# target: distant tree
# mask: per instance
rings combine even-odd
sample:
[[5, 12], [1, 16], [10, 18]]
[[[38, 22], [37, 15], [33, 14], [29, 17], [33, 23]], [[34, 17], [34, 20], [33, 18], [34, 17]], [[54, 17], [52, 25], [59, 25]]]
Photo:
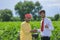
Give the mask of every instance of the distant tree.
[[55, 21], [54, 17], [47, 17], [49, 18], [53, 21]]
[[60, 15], [58, 14], [57, 13], [54, 17], [56, 21], [59, 19]]
[[10, 21], [10, 20], [12, 16], [12, 11], [9, 9], [3, 9], [5, 10], [0, 10], [0, 19], [3, 21]]
[[18, 2], [15, 6], [16, 14], [17, 12], [20, 16], [22, 22], [24, 19], [24, 15], [27, 13], [32, 13], [33, 15], [32, 11], [36, 9], [38, 11], [40, 9], [40, 5], [37, 1], [37, 3], [33, 3], [32, 1], [26, 1], [22, 2]]
[[27, 13], [30, 13], [34, 8], [35, 6], [33, 2], [29, 1], [25, 1], [23, 2], [19, 2], [15, 5], [15, 9], [18, 14], [20, 15], [21, 21], [25, 20], [24, 19], [24, 15]]
[[2, 16], [3, 10], [0, 10], [0, 21], [2, 21]]
[[[37, 21], [41, 20], [41, 18], [39, 14], [38, 14], [39, 12], [42, 8], [41, 4], [37, 1], [35, 4], [35, 7], [31, 13], [32, 13], [34, 20], [39, 20]], [[35, 14], [36, 12], [37, 14], [37, 15]]]
[[60, 21], [60, 18], [57, 20]]
[[59, 13], [59, 17], [58, 21], [60, 21], [60, 15]]
[[13, 17], [12, 16], [11, 21], [20, 21], [20, 18], [18, 17]]

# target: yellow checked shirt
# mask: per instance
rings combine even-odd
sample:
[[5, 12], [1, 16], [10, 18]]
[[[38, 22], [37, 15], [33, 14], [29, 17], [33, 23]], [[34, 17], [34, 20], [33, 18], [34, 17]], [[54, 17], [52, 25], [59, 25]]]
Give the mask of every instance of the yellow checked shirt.
[[30, 33], [31, 29], [31, 27], [29, 23], [25, 22], [24, 21], [21, 25], [20, 36], [20, 40], [32, 40], [32, 34]]

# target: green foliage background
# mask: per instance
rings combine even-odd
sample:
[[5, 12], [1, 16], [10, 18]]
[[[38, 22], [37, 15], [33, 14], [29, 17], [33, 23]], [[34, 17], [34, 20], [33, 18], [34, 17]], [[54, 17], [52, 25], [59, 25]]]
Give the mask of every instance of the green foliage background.
[[[20, 30], [20, 24], [21, 24], [21, 22], [0, 22], [0, 40], [17, 40], [18, 39], [18, 32]], [[53, 25], [55, 29], [54, 28], [53, 35], [51, 36], [51, 40], [60, 40], [60, 21], [53, 21]], [[34, 27], [36, 27], [37, 29], [40, 28], [40, 21], [34, 21], [29, 23], [31, 23], [31, 26], [33, 30]], [[39, 37], [40, 37], [40, 36]], [[40, 39], [40, 38], [39, 39]]]

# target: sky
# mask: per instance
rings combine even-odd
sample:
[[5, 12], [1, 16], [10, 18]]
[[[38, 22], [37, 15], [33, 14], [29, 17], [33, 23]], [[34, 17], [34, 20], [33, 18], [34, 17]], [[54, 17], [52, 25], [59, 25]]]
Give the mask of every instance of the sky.
[[[46, 11], [46, 16], [53, 16], [58, 13], [60, 14], [60, 0], [28, 0], [29, 1], [33, 1], [34, 2], [39, 1], [43, 7], [43, 8], [41, 9]], [[14, 16], [16, 16], [15, 12], [14, 7], [19, 1], [23, 1], [22, 2], [25, 0], [0, 0], [0, 10], [3, 9], [7, 9], [5, 8], [12, 10]], [[26, 0], [26, 1], [27, 1], [27, 0]]]

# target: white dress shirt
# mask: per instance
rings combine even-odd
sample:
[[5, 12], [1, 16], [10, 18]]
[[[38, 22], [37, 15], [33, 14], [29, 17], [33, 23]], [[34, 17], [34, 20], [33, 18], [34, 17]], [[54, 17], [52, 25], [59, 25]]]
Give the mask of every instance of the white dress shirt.
[[[50, 19], [46, 18], [44, 18], [44, 28], [43, 33], [39, 28], [38, 31], [39, 32], [41, 33], [41, 36], [46, 36], [50, 37], [52, 33], [51, 33], [53, 29], [54, 31], [54, 26], [53, 28], [52, 23]], [[48, 28], [45, 28], [45, 25], [48, 25]], [[41, 23], [42, 25], [42, 20]]]

